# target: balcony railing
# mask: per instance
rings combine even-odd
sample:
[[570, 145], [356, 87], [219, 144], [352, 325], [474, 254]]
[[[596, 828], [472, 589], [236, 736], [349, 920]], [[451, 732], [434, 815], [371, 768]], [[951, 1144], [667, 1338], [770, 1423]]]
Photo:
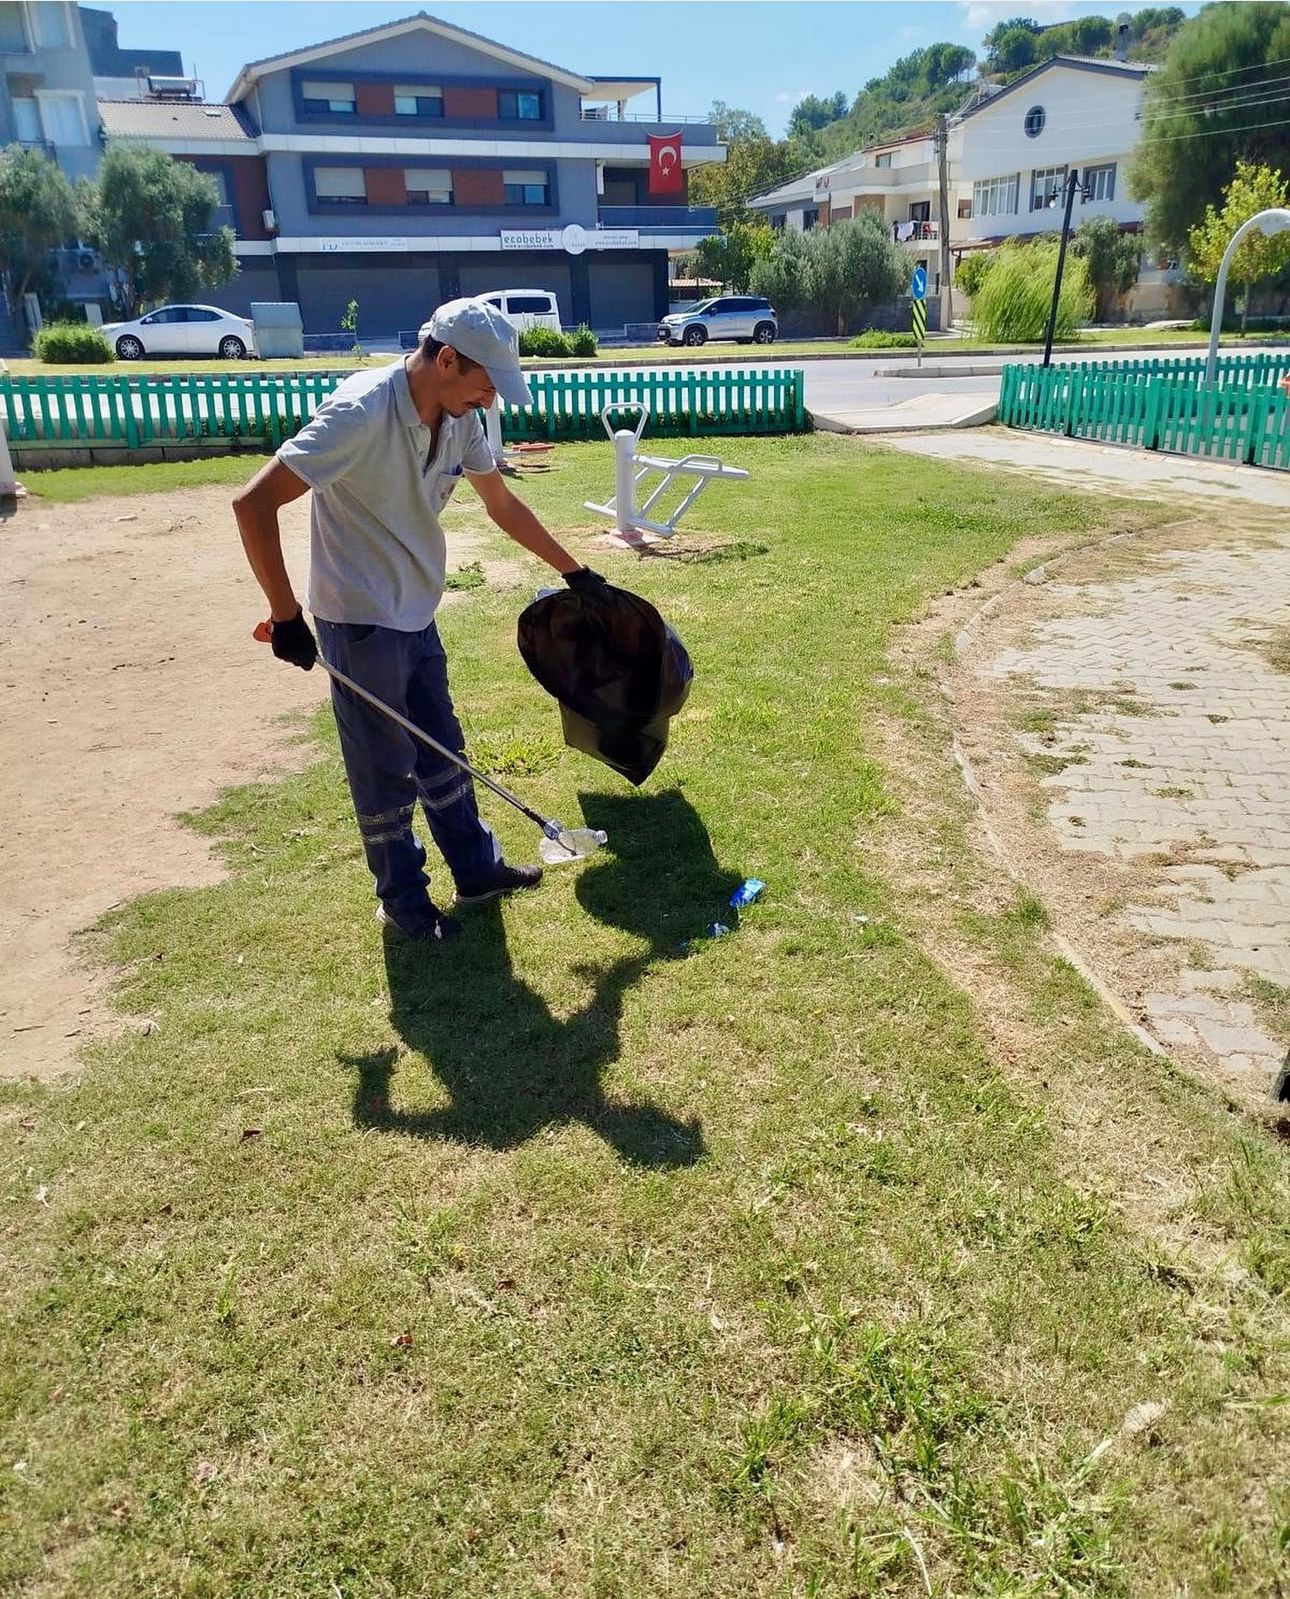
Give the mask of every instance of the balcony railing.
[[41, 140], [19, 140], [22, 149], [38, 152], [44, 155], [51, 161], [57, 161], [56, 148], [52, 142]]
[[940, 231], [938, 222], [920, 220], [891, 223], [892, 237], [897, 243], [939, 242]]
[[716, 208], [705, 207], [645, 205], [641, 206], [601, 206], [597, 212], [600, 225], [607, 228], [660, 229], [691, 231], [715, 231], [717, 224]]
[[711, 125], [711, 116], [669, 116], [661, 117], [651, 114], [620, 113], [616, 104], [602, 105], [589, 105], [583, 104], [580, 109], [581, 119], [585, 121], [619, 122], [660, 125]]

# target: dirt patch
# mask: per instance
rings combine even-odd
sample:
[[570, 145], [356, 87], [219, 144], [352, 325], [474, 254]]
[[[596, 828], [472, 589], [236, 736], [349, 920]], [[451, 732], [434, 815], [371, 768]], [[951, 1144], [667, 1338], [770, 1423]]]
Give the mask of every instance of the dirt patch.
[[[179, 813], [209, 804], [223, 787], [283, 772], [308, 752], [293, 742], [292, 725], [327, 696], [326, 677], [282, 668], [250, 636], [264, 604], [244, 560], [225, 487], [55, 506], [30, 498], [4, 529], [5, 575], [0, 587], [0, 796], [0, 941], [7, 953], [0, 975], [2, 1074], [48, 1076], [72, 1067], [79, 1046], [114, 1024], [105, 1000], [108, 975], [76, 952], [74, 935], [120, 901], [159, 888], [207, 884], [222, 875], [207, 843], [174, 820]], [[300, 586], [306, 574], [308, 498], [284, 508], [282, 523], [288, 564]], [[450, 568], [478, 559], [479, 536], [468, 527], [450, 533]], [[483, 569], [489, 581], [514, 581], [517, 564], [487, 560]]]

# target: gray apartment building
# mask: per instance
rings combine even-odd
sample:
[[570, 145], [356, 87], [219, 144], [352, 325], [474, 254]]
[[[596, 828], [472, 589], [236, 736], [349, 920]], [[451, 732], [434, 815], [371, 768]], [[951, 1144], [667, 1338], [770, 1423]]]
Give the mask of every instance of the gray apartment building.
[[[662, 118], [658, 79], [583, 77], [422, 13], [244, 66], [222, 104], [168, 98], [99, 102], [106, 139], [143, 141], [212, 174], [221, 188], [222, 219], [234, 226], [241, 275], [212, 296], [226, 308], [245, 312], [255, 300], [290, 300], [300, 304], [307, 333], [335, 331], [351, 297], [360, 303], [360, 328], [371, 337], [417, 328], [436, 302], [510, 286], [555, 291], [564, 323], [610, 330], [653, 320], [666, 310], [668, 254], [692, 248], [715, 228], [715, 213], [687, 204], [687, 171], [726, 157], [710, 122]], [[679, 152], [678, 192], [650, 193], [650, 135], [664, 136]]]
[[94, 175], [102, 149], [93, 74], [78, 6], [68, 0], [0, 0], [0, 144], [18, 144], [43, 151], [57, 162], [71, 180]]

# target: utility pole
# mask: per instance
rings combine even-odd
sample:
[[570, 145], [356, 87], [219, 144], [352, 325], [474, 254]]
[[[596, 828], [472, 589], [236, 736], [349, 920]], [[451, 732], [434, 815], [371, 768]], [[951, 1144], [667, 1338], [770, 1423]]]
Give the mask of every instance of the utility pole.
[[951, 286], [949, 197], [948, 191], [948, 119], [943, 112], [938, 119], [936, 141], [939, 176], [940, 258], [940, 299], [941, 307], [940, 326], [942, 332], [949, 332], [953, 320]]
[[[1078, 168], [1071, 168], [1065, 181], [1065, 208], [1052, 299], [1045, 337], [1045, 345], [1042, 366], [1047, 369], [1051, 363], [1051, 353], [1074, 201], [1075, 194], [1081, 187]], [[1062, 193], [1055, 190], [1050, 198], [1050, 205]]]

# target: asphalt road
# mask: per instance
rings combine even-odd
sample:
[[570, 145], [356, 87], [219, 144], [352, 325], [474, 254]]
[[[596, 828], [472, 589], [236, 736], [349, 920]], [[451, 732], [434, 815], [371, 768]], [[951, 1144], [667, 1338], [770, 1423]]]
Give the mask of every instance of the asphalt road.
[[[912, 358], [888, 355], [867, 359], [842, 359], [813, 362], [767, 361], [767, 367], [800, 367], [805, 373], [807, 405], [811, 410], [827, 414], [888, 406], [929, 394], [997, 397], [1000, 379], [996, 376], [921, 376], [882, 377], [877, 374], [899, 365], [901, 371], [918, 371]], [[935, 342], [928, 348], [924, 365], [965, 369], [976, 365], [1039, 364], [1042, 353], [995, 355], [981, 353], [958, 355], [942, 354]], [[1054, 356], [1054, 364], [1065, 364], [1093, 359], [1127, 359], [1138, 352], [1099, 352], [1093, 346], [1085, 353]], [[1154, 346], [1140, 350], [1143, 356], [1204, 356], [1204, 347], [1193, 344], [1174, 347]], [[1240, 354], [1265, 353], [1264, 347], [1242, 347]], [[1239, 353], [1227, 348], [1222, 354]]]

